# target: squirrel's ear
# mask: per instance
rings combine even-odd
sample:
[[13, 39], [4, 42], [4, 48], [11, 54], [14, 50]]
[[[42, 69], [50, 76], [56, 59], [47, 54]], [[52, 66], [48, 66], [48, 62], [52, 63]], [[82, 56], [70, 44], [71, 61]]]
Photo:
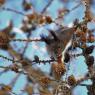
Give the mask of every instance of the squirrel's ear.
[[42, 40], [47, 44], [49, 45], [51, 43], [49, 37], [48, 37], [43, 34], [40, 35], [41, 39]]
[[57, 35], [56, 34], [53, 30], [48, 30], [54, 38], [55, 41], [59, 40]]

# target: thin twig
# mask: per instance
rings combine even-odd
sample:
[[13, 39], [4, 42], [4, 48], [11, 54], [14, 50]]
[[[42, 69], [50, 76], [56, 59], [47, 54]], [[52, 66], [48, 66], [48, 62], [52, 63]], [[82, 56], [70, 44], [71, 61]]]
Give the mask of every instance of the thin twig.
[[45, 13], [45, 12], [50, 5], [51, 5], [54, 0], [49, 0], [49, 2], [48, 3], [42, 11], [41, 14]]
[[73, 11], [81, 5], [81, 3], [80, 1], [77, 5], [70, 10], [68, 11], [71, 12]]
[[81, 84], [81, 82], [91, 79], [94, 77], [95, 77], [95, 73], [92, 75], [87, 77], [87, 76], [84, 77], [77, 81], [77, 82], [72, 88], [76, 87], [76, 86]]
[[78, 84], [81, 86], [86, 86], [86, 87], [91, 85], [87, 84]]
[[[23, 57], [29, 44], [29, 42], [26, 42], [26, 44], [23, 50], [22, 55]], [[29, 32], [27, 36], [28, 40], [29, 40], [31, 36], [31, 32]]]
[[[16, 72], [12, 69], [13, 68], [9, 66], [3, 67], [5, 66], [0, 66], [0, 68], [5, 69], [6, 69]], [[25, 72], [21, 70], [22, 71], [18, 71], [15, 73], [18, 73], [26, 75], [28, 74], [26, 73]]]
[[23, 42], [27, 42], [40, 41], [45, 41], [41, 39], [13, 39], [9, 41], [16, 41]]
[[9, 58], [2, 55], [0, 55], [0, 57], [6, 60], [14, 62], [19, 62], [19, 60], [14, 60]]
[[1, 7], [2, 10], [7, 11], [13, 12], [19, 14], [23, 16], [27, 16], [22, 12], [18, 11], [14, 9], [8, 8], [3, 7], [2, 9]]
[[[58, 60], [53, 59], [55, 60], [49, 59], [51, 60], [43, 60], [35, 61], [37, 60], [30, 61], [33, 63], [35, 63], [31, 65], [33, 65], [36, 63], [40, 63], [38, 64], [43, 63], [45, 64], [46, 63], [50, 63]], [[0, 55], [0, 57], [6, 60], [14, 62], [19, 62], [20, 64], [21, 60], [17, 60], [11, 59], [2, 55]], [[23, 60], [22, 59], [22, 61], [23, 61]]]
[[37, 63], [36, 60], [31, 61], [35, 64], [33, 64], [31, 65], [35, 65], [36, 62], [36, 64], [38, 63], [41, 64], [39, 63], [47, 64], [45, 63], [50, 63], [58, 60], [39, 60]]

